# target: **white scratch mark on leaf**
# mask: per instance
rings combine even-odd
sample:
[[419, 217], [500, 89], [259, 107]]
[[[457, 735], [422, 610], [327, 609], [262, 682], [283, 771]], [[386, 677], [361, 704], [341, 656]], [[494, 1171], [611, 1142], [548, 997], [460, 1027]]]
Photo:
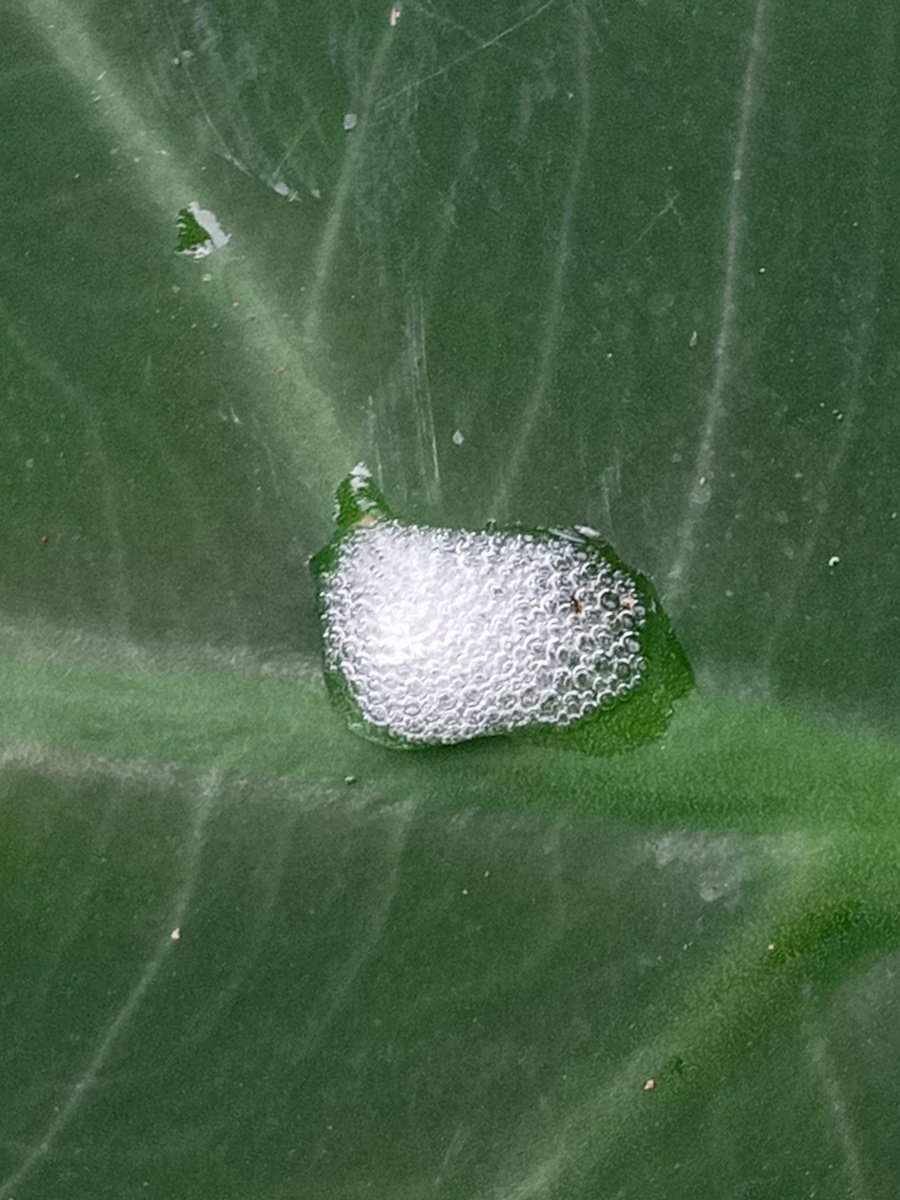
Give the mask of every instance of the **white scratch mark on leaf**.
[[442, 77], [477, 54], [500, 43], [525, 25], [533, 21], [558, 0], [545, 0], [542, 4], [519, 20], [491, 37], [486, 39], [435, 70], [410, 82], [403, 87], [378, 99], [375, 108], [380, 110], [425, 84]]
[[553, 265], [540, 344], [535, 382], [524, 404], [518, 423], [517, 436], [500, 475], [500, 481], [492, 505], [492, 512], [501, 512], [508, 498], [511, 484], [521, 470], [525, 454], [548, 396], [555, 369], [558, 333], [563, 314], [565, 286], [571, 251], [572, 225], [588, 148], [591, 120], [591, 101], [588, 65], [587, 39], [584, 35], [585, 7], [583, 2], [578, 6], [579, 18], [575, 32], [577, 59], [577, 90], [579, 97], [578, 131], [559, 226], [557, 254]]
[[[58, 1108], [41, 1136], [37, 1139], [19, 1167], [13, 1170], [0, 1184], [0, 1200], [10, 1200], [19, 1186], [38, 1169], [72, 1121], [86, 1096], [92, 1089], [125, 1029], [129, 1026], [160, 971], [174, 942], [170, 934], [160, 936], [157, 947], [134, 986], [109, 1023], [82, 1075], [73, 1083], [65, 1100]], [[199, 797], [185, 855], [186, 859], [182, 885], [174, 900], [171, 920], [172, 928], [180, 929], [195, 888], [205, 826], [219, 787], [220, 773], [213, 770], [206, 778]]]
[[668, 574], [670, 594], [683, 585], [684, 577], [688, 574], [696, 540], [696, 532], [703, 508], [712, 492], [698, 495], [693, 480], [712, 481], [714, 473], [715, 443], [725, 409], [725, 400], [730, 374], [737, 313], [736, 284], [741, 262], [745, 219], [744, 206], [744, 168], [749, 146], [751, 118], [757, 102], [759, 61], [763, 53], [767, 0], [757, 0], [746, 66], [742, 83], [737, 136], [732, 164], [727, 210], [725, 265], [718, 334], [715, 342], [713, 379], [707, 396], [705, 416], [695, 460], [685, 512], [677, 540], [677, 554]]
[[421, 294], [417, 292], [410, 296], [407, 312], [406, 333], [408, 353], [407, 359], [410, 390], [415, 407], [417, 440], [429, 501], [433, 503], [440, 500], [440, 471], [432, 401], [428, 378], [425, 310]]

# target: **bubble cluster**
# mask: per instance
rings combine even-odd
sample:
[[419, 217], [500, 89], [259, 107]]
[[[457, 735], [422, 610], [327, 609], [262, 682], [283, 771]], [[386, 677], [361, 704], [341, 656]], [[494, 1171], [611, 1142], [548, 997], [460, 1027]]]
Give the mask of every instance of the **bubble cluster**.
[[631, 576], [609, 562], [589, 539], [577, 533], [470, 532], [412, 526], [385, 520], [349, 533], [321, 583], [326, 669], [340, 674], [366, 722], [411, 743], [450, 743], [537, 725], [566, 728], [597, 709], [610, 707], [634, 688], [646, 669], [639, 636], [648, 612]]

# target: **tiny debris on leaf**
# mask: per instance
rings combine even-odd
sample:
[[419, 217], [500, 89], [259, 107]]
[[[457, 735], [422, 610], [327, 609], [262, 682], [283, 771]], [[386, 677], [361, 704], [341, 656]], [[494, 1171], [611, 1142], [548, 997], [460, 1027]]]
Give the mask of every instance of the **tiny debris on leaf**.
[[228, 244], [231, 234], [226, 234], [215, 216], [211, 211], [201, 208], [196, 201], [191, 201], [186, 208], [181, 209], [177, 216], [177, 240], [176, 251], [180, 254], [199, 260]]
[[176, 927], [170, 934], [170, 940], [177, 941], [181, 939], [181, 934], [180, 927]]
[[649, 1078], [644, 1082], [643, 1087], [644, 1092], [656, 1091], [656, 1082], [654, 1078]]

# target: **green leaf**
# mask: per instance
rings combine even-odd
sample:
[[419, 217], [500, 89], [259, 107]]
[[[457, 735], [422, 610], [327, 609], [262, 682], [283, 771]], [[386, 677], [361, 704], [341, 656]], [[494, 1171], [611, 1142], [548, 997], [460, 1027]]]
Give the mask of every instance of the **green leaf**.
[[[896, 413], [896, 16], [893, 5], [719, 5], [586, 3], [233, 5], [217, 0], [110, 5], [17, 0], [4, 13], [2, 181], [0, 771], [0, 1200], [171, 1195], [179, 1200], [529, 1197], [567, 1200], [893, 1197], [898, 1173], [896, 983], [900, 939]], [[401, 755], [353, 736], [327, 700], [311, 557], [330, 541], [334, 490], [358, 461], [372, 467], [369, 517], [388, 518], [381, 490], [416, 528], [593, 528], [648, 580], [698, 680], [660, 737], [612, 757], [563, 754], [532, 739], [490, 738]], [[345, 489], [336, 515], [346, 530], [367, 513]]]

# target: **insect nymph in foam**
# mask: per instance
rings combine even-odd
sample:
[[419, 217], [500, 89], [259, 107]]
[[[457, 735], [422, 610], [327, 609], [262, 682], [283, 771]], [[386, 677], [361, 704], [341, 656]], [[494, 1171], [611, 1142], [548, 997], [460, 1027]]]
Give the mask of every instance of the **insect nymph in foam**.
[[405, 748], [454, 743], [496, 734], [547, 735], [599, 753], [648, 739], [665, 729], [673, 700], [691, 688], [692, 674], [649, 580], [628, 568], [592, 528], [459, 530], [405, 523], [395, 518], [364, 465], [357, 466], [337, 489], [336, 536], [313, 560], [323, 632], [325, 671], [332, 695], [356, 732], [387, 745]]

